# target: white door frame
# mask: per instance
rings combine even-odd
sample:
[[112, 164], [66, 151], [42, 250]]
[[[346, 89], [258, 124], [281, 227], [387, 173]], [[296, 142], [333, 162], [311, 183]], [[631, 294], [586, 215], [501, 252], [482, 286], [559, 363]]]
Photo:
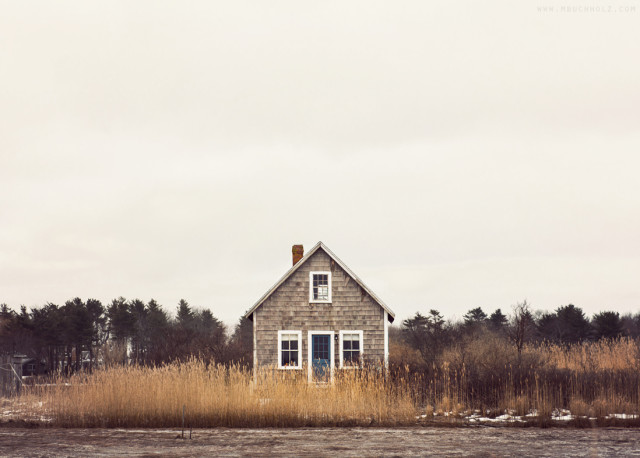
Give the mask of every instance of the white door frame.
[[307, 362], [308, 370], [308, 381], [311, 382], [313, 381], [313, 377], [312, 346], [312, 335], [330, 335], [330, 381], [333, 382], [333, 378], [335, 367], [335, 352], [334, 331], [326, 330], [308, 330], [308, 339], [307, 343], [308, 349], [308, 358]]

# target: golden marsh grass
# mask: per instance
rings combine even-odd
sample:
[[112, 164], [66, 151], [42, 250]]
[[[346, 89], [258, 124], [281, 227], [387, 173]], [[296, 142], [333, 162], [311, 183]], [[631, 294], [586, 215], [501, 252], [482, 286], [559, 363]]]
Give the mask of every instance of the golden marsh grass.
[[336, 371], [333, 384], [321, 385], [307, 383], [306, 371], [260, 370], [254, 378], [250, 371], [238, 366], [208, 365], [198, 359], [159, 367], [114, 366], [91, 373], [78, 373], [68, 378], [58, 376], [45, 385], [29, 387], [19, 399], [21, 418], [49, 418], [55, 425], [73, 427], [181, 427], [183, 408], [185, 413], [185, 427], [266, 427], [404, 425], [416, 424], [416, 416], [458, 418], [475, 411], [493, 415], [509, 412], [516, 415], [534, 413], [548, 419], [554, 410], [569, 409], [574, 415], [599, 418], [614, 414], [640, 414], [640, 370], [638, 343], [630, 339], [581, 344], [565, 347], [547, 344], [527, 346], [520, 356], [507, 341], [498, 339], [480, 339], [444, 352], [436, 363], [420, 371], [411, 371], [407, 366], [392, 368], [389, 378], [378, 368]]
[[261, 370], [254, 385], [250, 372], [237, 366], [207, 365], [194, 359], [186, 363], [173, 364], [158, 368], [138, 367], [115, 367], [85, 375], [77, 374], [62, 383], [34, 389], [27, 397], [42, 401], [47, 415], [51, 417], [55, 425], [77, 427], [176, 427], [182, 425], [183, 406], [186, 427], [334, 426], [339, 425], [404, 425], [416, 420], [413, 401], [387, 386], [381, 376], [371, 371], [346, 371], [340, 374], [331, 385], [321, 386], [310, 384], [298, 373]]

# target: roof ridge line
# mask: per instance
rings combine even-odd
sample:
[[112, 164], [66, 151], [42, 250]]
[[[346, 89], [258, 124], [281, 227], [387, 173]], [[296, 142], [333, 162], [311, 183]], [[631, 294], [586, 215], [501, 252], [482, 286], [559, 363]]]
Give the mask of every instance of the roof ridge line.
[[322, 241], [318, 241], [308, 253], [307, 253], [278, 280], [243, 316], [244, 318], [248, 318], [262, 303], [267, 300], [276, 289], [280, 286], [302, 265], [321, 247], [329, 257], [336, 261], [340, 267], [374, 299], [389, 315], [394, 320], [395, 314], [372, 290], [325, 245]]

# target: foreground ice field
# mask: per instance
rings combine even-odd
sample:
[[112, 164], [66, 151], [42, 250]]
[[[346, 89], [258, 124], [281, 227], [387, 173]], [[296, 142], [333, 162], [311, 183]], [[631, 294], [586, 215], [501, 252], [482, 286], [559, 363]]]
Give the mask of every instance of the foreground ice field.
[[282, 456], [414, 456], [437, 455], [478, 456], [607, 456], [640, 455], [640, 429], [612, 428], [582, 429], [564, 428], [543, 429], [481, 426], [460, 428], [313, 428], [291, 429], [223, 429], [193, 430], [192, 439], [182, 439], [180, 430], [136, 429], [118, 429], [0, 428], [0, 456], [257, 456], [261, 455]]

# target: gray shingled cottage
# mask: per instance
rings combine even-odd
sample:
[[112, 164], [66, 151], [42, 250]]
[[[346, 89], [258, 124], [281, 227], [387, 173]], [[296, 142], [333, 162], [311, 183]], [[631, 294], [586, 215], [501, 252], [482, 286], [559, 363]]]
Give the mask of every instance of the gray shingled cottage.
[[333, 376], [334, 371], [367, 363], [379, 363], [388, 364], [388, 323], [393, 322], [395, 315], [387, 305], [379, 298], [322, 242], [318, 242], [308, 253], [304, 254], [302, 245], [293, 245], [293, 267], [246, 312], [245, 317], [253, 321], [253, 355], [254, 367], [268, 366], [283, 370], [301, 370], [306, 368], [309, 381], [325, 381]]

